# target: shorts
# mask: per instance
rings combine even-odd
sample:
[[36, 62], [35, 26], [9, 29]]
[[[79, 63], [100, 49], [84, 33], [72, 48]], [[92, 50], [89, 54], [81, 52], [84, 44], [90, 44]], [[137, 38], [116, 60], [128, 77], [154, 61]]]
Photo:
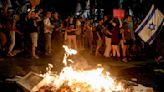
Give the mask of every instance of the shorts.
[[34, 33], [30, 33], [31, 40], [32, 42], [32, 46], [33, 46], [37, 47], [38, 43], [37, 45], [38, 39], [38, 33], [36, 32], [32, 32]]
[[97, 40], [97, 46], [101, 46], [102, 44], [102, 40]]
[[119, 45], [119, 42], [111, 42], [112, 45]]

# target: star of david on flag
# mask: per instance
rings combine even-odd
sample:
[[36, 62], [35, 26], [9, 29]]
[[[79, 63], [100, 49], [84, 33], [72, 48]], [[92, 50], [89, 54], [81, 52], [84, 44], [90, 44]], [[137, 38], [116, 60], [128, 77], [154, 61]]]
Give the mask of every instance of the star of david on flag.
[[155, 28], [156, 24], [155, 26], [152, 22], [151, 25], [150, 23], [148, 29], [152, 30], [151, 31], [155, 30]]
[[158, 30], [159, 26], [163, 23], [164, 23], [164, 16], [158, 9], [153, 6], [155, 5], [152, 5], [152, 6], [144, 20], [142, 22], [135, 31], [136, 32], [137, 32], [140, 38], [145, 42], [149, 44], [149, 45], [153, 43], [153, 41], [159, 32], [161, 30]]

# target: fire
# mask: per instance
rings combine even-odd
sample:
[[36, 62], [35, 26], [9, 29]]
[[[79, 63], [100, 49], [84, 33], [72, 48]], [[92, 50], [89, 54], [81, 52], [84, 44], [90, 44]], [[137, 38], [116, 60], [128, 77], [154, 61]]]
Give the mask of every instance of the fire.
[[124, 90], [123, 85], [122, 83], [118, 83], [111, 77], [109, 72], [104, 72], [104, 68], [100, 66], [96, 69], [88, 70], [76, 70], [71, 67], [71, 65], [69, 66], [68, 67], [67, 62], [73, 62], [73, 60], [67, 58], [69, 57], [69, 56], [77, 54], [77, 51], [69, 48], [67, 46], [63, 46], [66, 52], [63, 59], [63, 64], [64, 62], [65, 66], [60, 73], [61, 74], [54, 74], [51, 72], [51, 68], [53, 68], [53, 65], [49, 64], [48, 65], [47, 71], [45, 74], [41, 75], [44, 79], [44, 81], [43, 86], [47, 85], [55, 87], [55, 90], [51, 92], [56, 92], [57, 90], [61, 90], [58, 92], [109, 92], [118, 91], [122, 91]]

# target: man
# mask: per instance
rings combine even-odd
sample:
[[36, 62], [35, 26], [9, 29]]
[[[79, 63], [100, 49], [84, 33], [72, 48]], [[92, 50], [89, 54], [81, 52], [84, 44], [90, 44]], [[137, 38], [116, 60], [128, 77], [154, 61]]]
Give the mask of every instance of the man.
[[51, 45], [51, 34], [54, 27], [51, 23], [50, 20], [51, 16], [51, 12], [49, 11], [47, 11], [45, 17], [44, 21], [43, 19], [44, 28], [44, 32], [45, 46], [45, 55], [47, 55], [51, 54], [52, 50]]
[[123, 59], [122, 60], [123, 62], [127, 62], [127, 59], [129, 55], [129, 48], [131, 41], [132, 37], [131, 36], [131, 30], [128, 25], [129, 20], [128, 17], [124, 20], [126, 21], [123, 23], [122, 31], [121, 29], [122, 33], [121, 31], [122, 35], [122, 39], [123, 43], [122, 50]]
[[98, 24], [96, 28], [96, 34], [97, 38], [96, 41], [97, 39], [97, 44], [95, 53], [95, 57], [96, 56], [102, 55], [99, 53], [99, 49], [102, 47], [102, 43], [103, 33], [103, 27], [102, 22], [103, 24], [103, 20], [99, 20]]
[[111, 44], [111, 40], [112, 32], [111, 34], [112, 27], [110, 26], [112, 26], [109, 22], [109, 20], [107, 16], [104, 16], [104, 21], [103, 25], [105, 28], [105, 48], [104, 55], [106, 58], [110, 57], [111, 49], [112, 48]]
[[64, 41], [63, 37], [61, 25], [62, 22], [60, 18], [59, 17], [58, 13], [56, 12], [55, 11], [52, 15], [52, 25], [54, 26], [52, 34], [52, 48], [56, 50], [54, 51], [59, 50], [60, 46], [61, 48], [63, 44], [63, 39]]
[[32, 43], [32, 58], [37, 59], [39, 59], [38, 55], [36, 55], [36, 50], [38, 43], [38, 36], [37, 23], [40, 18], [39, 19], [39, 15], [38, 17], [34, 11], [30, 11], [28, 14], [28, 23], [30, 34], [31, 39]]

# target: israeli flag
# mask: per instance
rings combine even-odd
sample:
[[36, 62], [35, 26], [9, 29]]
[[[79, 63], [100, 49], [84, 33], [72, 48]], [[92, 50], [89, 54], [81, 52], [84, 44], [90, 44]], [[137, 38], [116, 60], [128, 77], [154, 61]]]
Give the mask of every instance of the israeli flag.
[[164, 22], [164, 16], [158, 9], [154, 7], [154, 6], [153, 4], [151, 8], [148, 13], [148, 14], [142, 22], [135, 31], [135, 33], [136, 31], [142, 40], [150, 45], [152, 44], [155, 37], [156, 37], [160, 30], [158, 30], [159, 26]]

